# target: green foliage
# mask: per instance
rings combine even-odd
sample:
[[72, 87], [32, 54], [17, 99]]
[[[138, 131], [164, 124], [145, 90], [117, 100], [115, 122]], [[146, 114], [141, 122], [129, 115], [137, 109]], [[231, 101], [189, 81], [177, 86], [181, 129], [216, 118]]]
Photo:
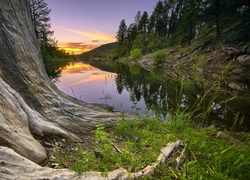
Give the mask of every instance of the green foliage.
[[166, 59], [166, 52], [163, 48], [163, 50], [156, 51], [153, 55], [152, 57], [152, 61], [157, 65], [159, 65], [163, 63]]
[[133, 49], [130, 53], [130, 57], [133, 58], [131, 59], [137, 62], [142, 56], [142, 52], [141, 49], [137, 48]]

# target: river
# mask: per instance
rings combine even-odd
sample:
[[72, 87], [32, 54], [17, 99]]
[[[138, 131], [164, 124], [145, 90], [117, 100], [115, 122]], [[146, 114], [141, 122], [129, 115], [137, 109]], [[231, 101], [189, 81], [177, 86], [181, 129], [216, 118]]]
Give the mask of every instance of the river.
[[124, 64], [98, 61], [94, 62], [72, 62], [65, 66], [58, 68], [60, 73], [54, 80], [57, 87], [65, 93], [80, 100], [85, 102], [103, 104], [111, 106], [115, 111], [126, 112], [136, 112], [140, 114], [149, 114], [154, 115], [160, 113], [163, 118], [168, 117], [169, 113], [181, 108], [190, 111], [195, 112], [193, 116], [196, 121], [201, 121], [210, 125], [212, 124], [226, 129], [230, 128], [250, 130], [250, 95], [246, 93], [241, 94], [222, 89], [216, 85], [208, 87], [198, 81], [189, 80], [184, 80], [180, 78], [169, 78], [163, 69], [155, 68], [150, 71], [143, 70], [139, 65], [135, 64], [129, 66]]

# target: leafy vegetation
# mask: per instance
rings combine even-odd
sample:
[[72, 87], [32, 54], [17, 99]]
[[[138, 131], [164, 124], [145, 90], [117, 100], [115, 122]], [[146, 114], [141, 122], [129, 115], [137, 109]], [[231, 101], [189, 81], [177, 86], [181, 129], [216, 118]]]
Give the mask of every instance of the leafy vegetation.
[[158, 65], [156, 66], [158, 66], [163, 63], [166, 59], [166, 52], [163, 48], [163, 50], [160, 50], [154, 53], [152, 57], [152, 61], [156, 64]]
[[142, 54], [141, 49], [137, 48], [136, 48], [132, 50], [131, 49], [130, 56], [132, 60], [137, 62], [142, 56]]

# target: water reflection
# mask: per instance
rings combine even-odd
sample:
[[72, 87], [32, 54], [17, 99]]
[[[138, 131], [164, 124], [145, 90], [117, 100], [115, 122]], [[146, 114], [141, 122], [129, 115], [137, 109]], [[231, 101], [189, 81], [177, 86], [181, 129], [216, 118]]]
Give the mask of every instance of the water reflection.
[[[173, 77], [173, 73], [164, 71], [158, 68], [154, 68], [149, 72], [143, 69], [139, 65], [135, 64], [130, 66], [124, 64], [114, 63], [93, 62], [85, 63], [79, 62], [77, 63], [73, 63], [61, 68], [61, 76], [56, 84], [64, 92], [78, 99], [91, 103], [100, 103], [112, 106], [119, 111], [129, 111], [143, 113], [147, 112], [151, 109], [162, 109], [166, 116], [169, 110], [175, 110], [180, 107], [187, 110], [187, 111], [191, 109], [197, 111], [194, 115], [198, 121], [208, 116], [209, 124], [213, 123], [222, 125], [226, 127], [231, 127], [235, 119], [241, 119], [244, 115], [244, 126], [250, 127], [249, 122], [250, 112], [249, 114], [250, 100], [250, 95], [239, 96], [229, 102], [228, 100], [233, 97], [232, 93], [216, 89], [212, 90], [204, 97], [210, 87], [206, 87], [202, 84]], [[207, 108], [211, 109], [208, 113], [199, 114]], [[239, 112], [237, 118], [234, 114]], [[197, 103], [201, 99], [204, 101]], [[240, 124], [240, 120], [236, 123]]]

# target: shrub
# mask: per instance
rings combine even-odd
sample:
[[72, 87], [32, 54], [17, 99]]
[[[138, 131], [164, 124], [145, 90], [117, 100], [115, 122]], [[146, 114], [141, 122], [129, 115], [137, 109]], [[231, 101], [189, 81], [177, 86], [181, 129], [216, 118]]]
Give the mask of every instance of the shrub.
[[132, 59], [132, 60], [137, 61], [142, 57], [142, 52], [140, 48], [136, 48], [132, 50], [131, 49], [130, 55]]
[[164, 50], [160, 50], [158, 51], [157, 51], [153, 54], [152, 59], [155, 64], [159, 65], [163, 63], [165, 61], [166, 57], [166, 51]]

